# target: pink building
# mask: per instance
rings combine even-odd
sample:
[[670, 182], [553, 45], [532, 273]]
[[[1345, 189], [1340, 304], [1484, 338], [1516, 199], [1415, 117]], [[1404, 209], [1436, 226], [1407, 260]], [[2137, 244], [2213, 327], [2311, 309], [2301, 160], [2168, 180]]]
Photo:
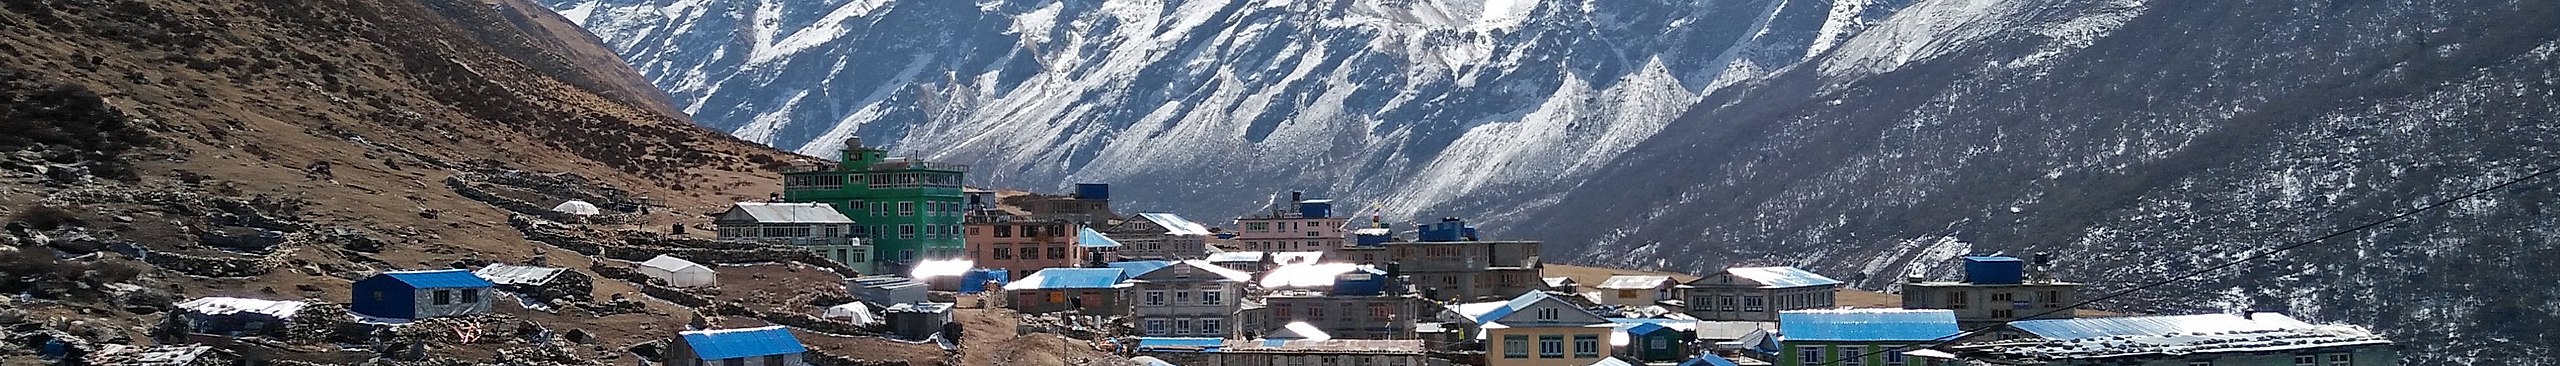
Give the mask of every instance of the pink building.
[[1316, 251], [1324, 252], [1328, 258], [1350, 244], [1343, 228], [1349, 219], [1332, 215], [1332, 200], [1324, 199], [1307, 200], [1299, 193], [1292, 191], [1288, 205], [1276, 205], [1272, 210], [1237, 219], [1238, 229], [1234, 238], [1245, 250], [1271, 252]]

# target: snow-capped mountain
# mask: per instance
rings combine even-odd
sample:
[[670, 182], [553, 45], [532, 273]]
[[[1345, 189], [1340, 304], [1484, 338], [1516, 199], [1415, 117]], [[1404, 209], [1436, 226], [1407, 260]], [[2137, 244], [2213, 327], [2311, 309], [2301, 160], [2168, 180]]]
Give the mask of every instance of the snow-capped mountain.
[[1379, 204], [1389, 217], [1445, 213], [1444, 205], [1520, 202], [1569, 184], [1656, 133], [1706, 93], [1760, 77], [1824, 52], [1902, 5], [1900, 0], [1592, 1], [1483, 0], [1215, 1], [558, 0], [551, 5], [601, 36], [660, 84], [699, 122], [753, 140], [824, 157], [854, 135], [891, 143], [894, 151], [976, 164], [973, 179], [992, 185], [1043, 188], [1074, 182], [1109, 182], [1130, 193], [1123, 205], [1214, 217], [1244, 212], [1270, 193], [1295, 189]]
[[[821, 156], [854, 135], [936, 159], [975, 163], [978, 183], [1038, 189], [1079, 182], [1114, 182], [1125, 207], [1219, 217], [1259, 206], [1265, 193], [1302, 188], [1384, 210], [1385, 217], [1475, 216], [1496, 236], [1548, 240], [1551, 256], [1582, 262], [1695, 271], [1743, 262], [1797, 264], [1880, 290], [1909, 275], [1942, 275], [1954, 254], [2056, 252], [2065, 274], [2109, 291], [2354, 226], [2560, 162], [2560, 74], [2554, 67], [2560, 5], [2546, 1], [2474, 1], [1830, 0], [1200, 0], [549, 0], [631, 60], [701, 122], [753, 140]], [[2560, 306], [2560, 216], [2547, 207], [2559, 182], [2543, 182], [2105, 304], [2115, 310], [2178, 312], [2285, 309], [2312, 320], [2362, 323], [2399, 337], [2413, 365], [2553, 365]]]

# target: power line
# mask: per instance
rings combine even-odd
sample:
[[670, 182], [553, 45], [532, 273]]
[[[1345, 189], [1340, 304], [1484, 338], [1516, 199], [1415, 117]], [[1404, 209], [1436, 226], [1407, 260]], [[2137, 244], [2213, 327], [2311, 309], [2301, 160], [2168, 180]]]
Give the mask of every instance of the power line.
[[[2380, 226], [2448, 205], [2516, 185], [2560, 171], [2560, 165], [2538, 171], [2488, 187], [2439, 201], [2368, 223], [2307, 240], [2280, 246], [2235, 260], [2205, 267], [2176, 276], [2141, 284], [2130, 288], [2073, 303], [2069, 306], [2044, 311], [2016, 318], [2028, 319], [2074, 309], [2175, 282], [2190, 280], [2208, 273], [2249, 263], [2277, 254]], [[1878, 351], [1861, 353], [1853, 358], [1861, 359], [1870, 356], [1913, 349], [1937, 347], [1989, 330], [2001, 327], [2006, 324], [1999, 324], [1981, 327], [1926, 341], [1923, 345], [1910, 345], [1887, 348]], [[1851, 358], [1839, 358], [1819, 364], [1825, 366], [1839, 364]]]

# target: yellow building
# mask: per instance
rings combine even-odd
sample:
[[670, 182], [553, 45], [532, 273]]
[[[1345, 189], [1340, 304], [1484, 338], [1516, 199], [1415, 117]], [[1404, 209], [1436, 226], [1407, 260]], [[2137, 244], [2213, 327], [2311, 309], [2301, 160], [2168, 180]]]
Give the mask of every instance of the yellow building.
[[1482, 339], [1486, 345], [1486, 365], [1491, 366], [1585, 366], [1608, 359], [1610, 352], [1608, 340], [1614, 325], [1608, 320], [1572, 304], [1538, 291], [1531, 291], [1501, 305], [1468, 310], [1476, 313], [1462, 315], [1475, 322], [1482, 331]]

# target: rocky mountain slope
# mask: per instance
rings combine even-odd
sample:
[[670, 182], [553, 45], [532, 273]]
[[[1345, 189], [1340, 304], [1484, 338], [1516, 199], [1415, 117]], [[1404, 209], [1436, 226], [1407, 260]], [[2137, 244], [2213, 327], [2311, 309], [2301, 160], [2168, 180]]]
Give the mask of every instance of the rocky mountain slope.
[[[822, 265], [791, 264], [804, 250], [715, 242], [665, 233], [672, 225], [697, 224], [732, 201], [757, 199], [778, 188], [775, 168], [800, 157], [696, 127], [593, 38], [534, 3], [508, 0], [332, 0], [275, 2], [112, 0], [31, 0], [0, 3], [0, 130], [0, 291], [14, 295], [0, 304], [0, 358], [27, 362], [47, 340], [69, 341], [77, 351], [102, 352], [105, 344], [153, 344], [176, 301], [209, 295], [324, 302], [289, 322], [290, 331], [255, 342], [199, 337], [224, 353], [292, 365], [364, 363], [375, 354], [337, 346], [369, 343], [370, 334], [342, 332], [349, 283], [377, 271], [468, 267], [495, 262], [548, 264], [584, 274], [570, 290], [493, 294], [496, 315], [415, 323], [385, 345], [424, 344], [430, 359], [399, 364], [629, 364], [698, 316], [729, 327], [788, 321], [834, 332], [802, 335], [820, 353], [920, 364], [995, 363], [989, 350], [1023, 342], [1064, 343], [1055, 337], [981, 337], [954, 354], [934, 346], [855, 336], [877, 331], [829, 325], [806, 316], [842, 278]], [[674, 252], [711, 263], [765, 264], [725, 267], [723, 291], [675, 291], [632, 280], [627, 261]], [[575, 218], [546, 208], [574, 198], [605, 206], [603, 215]], [[1010, 317], [964, 312], [980, 335], [1013, 328]], [[1098, 356], [1061, 346], [1055, 354], [1013, 355], [1055, 365]], [[555, 344], [534, 346], [531, 327], [549, 328]], [[830, 364], [878, 364], [836, 356]]]
[[[1695, 269], [1745, 261], [1807, 264], [1829, 273], [1855, 274], [1858, 287], [1886, 288], [1907, 275], [1945, 275], [1950, 256], [1967, 252], [2056, 253], [2063, 273], [2109, 291], [2344, 229], [2560, 164], [2560, 90], [2553, 66], [2560, 35], [2550, 3], [2485, 1], [2352, 3], [2065, 1], [2031, 2], [1925, 1], [1904, 10], [1817, 60], [1707, 98], [1700, 108], [1597, 172], [1558, 204], [1537, 210], [1518, 229], [1585, 245], [1572, 250], [1579, 261]], [[2284, 309], [2316, 319], [2368, 324], [2399, 338], [2411, 365], [2550, 365], [2559, 340], [2548, 328], [2560, 314], [2555, 231], [2560, 226], [2550, 205], [2560, 180], [2544, 179], [2442, 210], [2106, 304], [2120, 310], [2175, 312]]]
[[[1968, 252], [2057, 252], [2067, 274], [2108, 290], [2347, 227], [2555, 164], [2554, 5], [2528, 1], [2345, 2], [2080, 0], [1762, 1], [942, 1], [548, 0], [549, 5], [598, 33], [703, 123], [755, 141], [807, 152], [825, 151], [846, 135], [893, 142], [904, 152], [975, 163], [985, 184], [1040, 187], [1079, 181], [1116, 182], [1137, 207], [1218, 217], [1255, 204], [1252, 193], [1306, 187], [1382, 207], [1393, 217], [1486, 216], [1497, 235], [1550, 240], [1557, 256], [1582, 262], [1693, 270], [1744, 262], [1801, 264], [1883, 290], [1907, 275], [1944, 275], [1949, 257]], [[2401, 338], [2414, 365], [2549, 365], [2555, 358], [2549, 326], [2560, 309], [2555, 270], [2551, 184], [2545, 181], [2231, 271], [2105, 304], [2129, 311], [2292, 310], [2312, 319], [2370, 324]]]
[[1472, 0], [1224, 1], [548, 0], [549, 5], [594, 31], [663, 87], [698, 121], [743, 138], [821, 156], [855, 135], [889, 143], [899, 152], [976, 164], [975, 177], [991, 185], [1042, 188], [1073, 182], [1110, 182], [1129, 192], [1124, 206], [1216, 217], [1248, 211], [1258, 200], [1234, 197], [1297, 189], [1379, 203], [1394, 217], [1440, 212], [1442, 204], [1550, 198], [1533, 193], [1573, 185], [1593, 169], [1660, 131], [1703, 93], [1763, 75], [1821, 52], [1898, 7], [1903, 1], [1502, 1]]

